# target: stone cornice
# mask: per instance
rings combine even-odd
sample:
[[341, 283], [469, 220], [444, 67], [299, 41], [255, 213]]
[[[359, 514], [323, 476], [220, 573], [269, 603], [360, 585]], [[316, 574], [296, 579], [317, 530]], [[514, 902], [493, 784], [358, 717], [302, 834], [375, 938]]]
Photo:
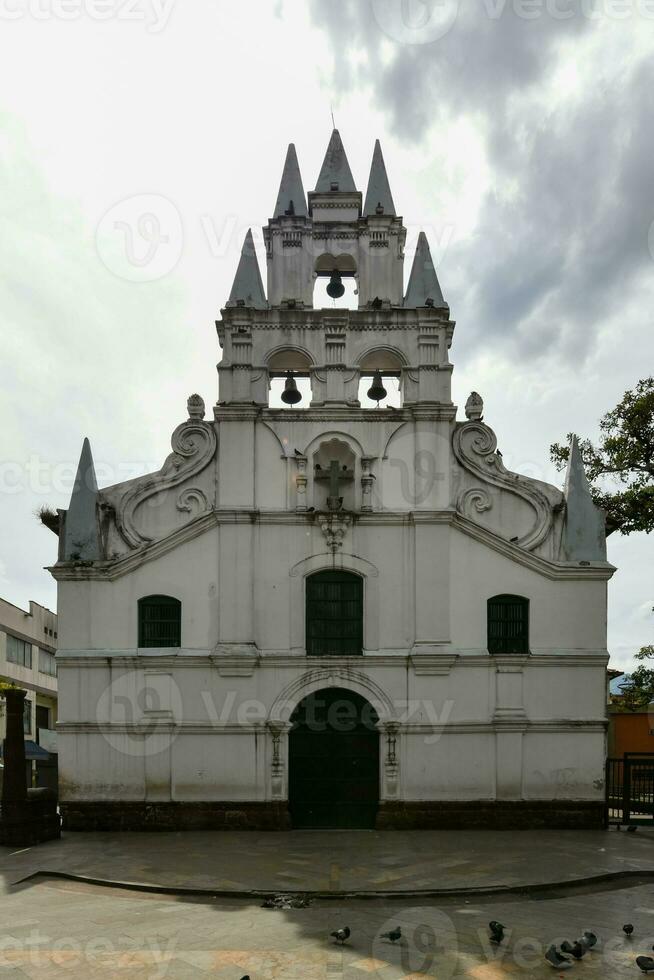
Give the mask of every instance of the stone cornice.
[[[146, 737], [159, 733], [168, 733], [172, 735], [243, 734], [262, 733], [268, 731], [266, 719], [256, 723], [197, 721], [179, 721], [169, 718], [151, 718], [146, 715], [143, 721], [131, 724], [90, 721], [59, 721], [56, 725], [57, 734], [92, 734], [109, 735], [129, 733]], [[396, 731], [400, 733], [445, 736], [463, 734], [490, 734], [500, 731], [518, 731], [525, 734], [532, 732], [567, 732], [583, 730], [600, 733], [605, 731], [608, 723], [605, 719], [586, 719], [576, 720], [562, 719], [525, 720], [518, 721], [499, 719], [495, 721], [464, 720], [440, 724], [397, 722]]]
[[[145, 545], [116, 560], [91, 563], [60, 563], [48, 569], [57, 581], [112, 581], [196, 538], [210, 529], [221, 524], [241, 524], [302, 526], [314, 522], [314, 514], [291, 511], [259, 511], [217, 508], [204, 513], [161, 540]], [[446, 511], [375, 512], [353, 515], [355, 523], [365, 526], [420, 524], [451, 524], [454, 528], [511, 560], [552, 581], [583, 580], [609, 581], [616, 569], [608, 563], [595, 563], [589, 566], [554, 562], [522, 549], [461, 515]]]
[[[168, 651], [160, 652], [112, 649], [92, 650], [60, 650], [57, 655], [57, 666], [105, 667], [109, 664], [152, 669], [214, 666], [221, 672], [234, 670], [251, 674], [255, 668], [260, 669], [285, 667], [304, 670], [321, 667], [366, 669], [380, 667], [392, 667], [405, 672], [410, 663], [416, 675], [449, 673], [453, 670], [483, 667], [492, 671], [508, 664], [508, 655], [499, 658], [486, 652], [469, 654], [450, 647], [444, 654], [417, 654], [410, 651], [386, 652], [372, 651], [356, 657], [307, 658], [302, 650], [295, 653], [261, 650], [257, 656], [216, 655], [213, 650], [181, 649], [172, 654]], [[526, 673], [533, 667], [552, 667], [558, 669], [572, 667], [606, 667], [609, 654], [605, 651], [572, 651], [515, 657], [516, 665]]]
[[[420, 403], [412, 404], [400, 409], [375, 409], [344, 405], [321, 405], [300, 409], [282, 409], [231, 403], [227, 405], [218, 404], [214, 408], [214, 417], [217, 424], [238, 421], [252, 421], [256, 420], [282, 422], [286, 424], [329, 423], [353, 422], [358, 423], [400, 422], [416, 420], [425, 421], [453, 421], [456, 417], [457, 406], [445, 403]], [[451, 370], [451, 365], [444, 365], [439, 368], [447, 371]]]

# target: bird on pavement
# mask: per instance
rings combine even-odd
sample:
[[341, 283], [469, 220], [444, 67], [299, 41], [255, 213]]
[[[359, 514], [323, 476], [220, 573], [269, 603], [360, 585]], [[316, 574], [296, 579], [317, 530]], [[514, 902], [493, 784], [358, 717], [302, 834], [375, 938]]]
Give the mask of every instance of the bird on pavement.
[[634, 926], [631, 924], [625, 924], [622, 928], [627, 937], [631, 937], [631, 936], [634, 931]]
[[654, 958], [647, 956], [638, 956], [636, 959], [636, 963], [643, 973], [647, 974], [648, 973], [654, 972]]
[[572, 943], [566, 940], [560, 944], [562, 952], [572, 955], [575, 959], [580, 960], [584, 956], [588, 949], [578, 940]]
[[330, 934], [330, 935], [336, 939], [336, 941], [342, 945], [349, 938], [351, 933], [349, 928], [350, 927], [346, 926], [338, 929]]
[[490, 942], [498, 946], [504, 939], [504, 926], [499, 922], [494, 920], [489, 923], [490, 937]]
[[572, 964], [570, 960], [566, 957], [561, 955], [556, 949], [555, 945], [552, 944], [545, 954], [545, 958], [554, 968], [562, 970], [571, 968]]
[[402, 937], [401, 928], [399, 926], [394, 929], [386, 933], [382, 934], [381, 938], [386, 938], [392, 943], [396, 942]]
[[597, 937], [592, 931], [588, 930], [584, 930], [583, 934], [579, 941], [580, 943], [588, 949], [590, 949], [597, 944]]

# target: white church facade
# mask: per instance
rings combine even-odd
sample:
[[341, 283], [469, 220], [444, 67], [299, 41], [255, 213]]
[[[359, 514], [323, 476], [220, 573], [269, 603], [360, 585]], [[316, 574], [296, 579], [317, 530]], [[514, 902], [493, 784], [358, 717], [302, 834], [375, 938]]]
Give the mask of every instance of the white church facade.
[[[451, 397], [453, 323], [422, 233], [404, 289], [404, 227], [395, 208], [379, 144], [375, 148], [365, 201], [355, 184], [339, 134], [334, 130], [315, 189], [306, 198], [294, 147], [289, 148], [274, 214], [264, 229], [268, 288], [264, 290], [251, 234], [246, 239], [231, 294], [219, 320], [219, 400], [210, 414], [197, 394], [188, 398], [187, 417], [172, 433], [172, 453], [157, 473], [98, 490], [86, 440], [70, 507], [59, 515], [59, 559], [51, 570], [59, 589], [59, 753], [61, 810], [68, 829], [366, 827], [601, 827], [605, 749], [606, 589], [614, 567], [607, 563], [603, 517], [592, 503], [576, 442], [563, 489], [506, 470], [476, 392], [459, 415]], [[314, 308], [314, 284], [329, 279], [330, 307]], [[357, 309], [338, 306], [345, 283], [357, 285]], [[398, 387], [401, 403], [391, 408], [384, 390]], [[270, 397], [274, 385], [285, 385], [281, 408]], [[369, 405], [359, 395], [361, 380], [377, 402]]]

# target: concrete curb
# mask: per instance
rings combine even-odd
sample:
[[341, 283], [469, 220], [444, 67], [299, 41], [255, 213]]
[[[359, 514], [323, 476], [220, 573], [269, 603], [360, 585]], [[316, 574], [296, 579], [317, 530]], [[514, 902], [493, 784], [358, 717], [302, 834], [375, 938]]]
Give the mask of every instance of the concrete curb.
[[501, 885], [464, 888], [385, 890], [348, 890], [332, 891], [284, 888], [268, 889], [255, 888], [246, 890], [238, 889], [229, 890], [221, 889], [176, 887], [99, 878], [60, 871], [36, 871], [14, 882], [10, 887], [15, 887], [41, 879], [52, 879], [67, 880], [100, 887], [166, 895], [220, 898], [265, 898], [280, 894], [291, 894], [326, 900], [359, 899], [428, 898], [460, 898], [506, 896], [520, 896], [573, 890], [613, 882], [641, 882], [654, 880], [654, 869], [609, 872], [561, 881], [518, 885]]

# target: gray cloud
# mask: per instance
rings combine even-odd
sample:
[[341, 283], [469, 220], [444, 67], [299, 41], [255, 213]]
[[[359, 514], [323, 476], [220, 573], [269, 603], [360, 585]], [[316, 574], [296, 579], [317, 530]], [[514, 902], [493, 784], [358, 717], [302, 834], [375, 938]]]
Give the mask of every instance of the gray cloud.
[[[627, 58], [609, 46], [620, 33], [628, 41], [643, 24], [616, 22], [600, 26], [618, 34], [609, 39], [588, 15], [588, 5], [574, 4], [572, 19], [558, 19], [545, 13], [533, 20], [521, 19], [507, 5], [499, 19], [487, 16], [490, 0], [463, 1], [456, 21], [447, 35], [429, 44], [394, 43], [391, 60], [385, 66], [381, 51], [390, 41], [374, 16], [375, 3], [347, 0], [327, 3], [312, 0], [313, 17], [331, 39], [334, 52], [334, 84], [346, 91], [356, 85], [367, 85], [398, 138], [421, 144], [426, 130], [444, 129], [461, 115], [472, 117], [485, 137], [492, 184], [481, 206], [475, 234], [446, 251], [440, 269], [441, 283], [456, 317], [466, 324], [465, 340], [473, 346], [482, 334], [500, 336], [512, 352], [527, 360], [549, 355], [583, 357], [590, 352], [604, 321], [618, 310], [628, 291], [653, 270], [646, 237], [654, 214], [651, 168], [654, 146], [654, 131], [650, 124], [654, 66], [644, 50]], [[583, 53], [588, 40], [607, 48], [606, 60], [594, 54], [587, 90], [543, 106], [543, 93], [558, 65], [563, 44], [575, 43]], [[350, 53], [364, 47], [368, 58], [353, 65]], [[448, 289], [448, 278], [465, 286]], [[413, 0], [414, 16], [420, 4]]]

